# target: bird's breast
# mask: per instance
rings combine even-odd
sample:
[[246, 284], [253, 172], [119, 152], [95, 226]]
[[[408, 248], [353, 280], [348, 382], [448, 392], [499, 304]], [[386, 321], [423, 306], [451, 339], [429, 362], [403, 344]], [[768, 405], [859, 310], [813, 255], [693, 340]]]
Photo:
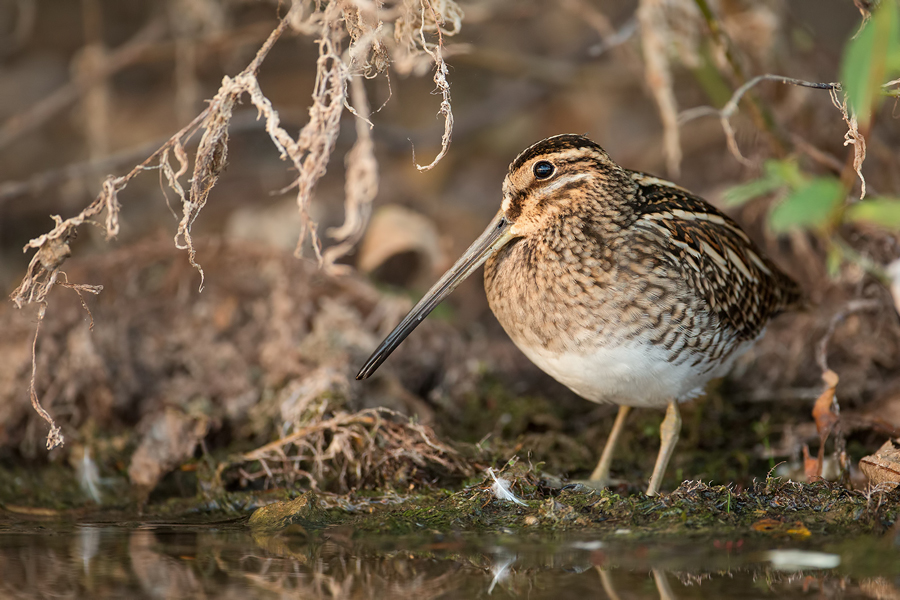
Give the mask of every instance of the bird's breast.
[[485, 263], [485, 290], [492, 311], [513, 341], [521, 347], [538, 347], [557, 353], [587, 343], [596, 343], [606, 337], [621, 337], [630, 334], [621, 324], [622, 302], [629, 293], [617, 279], [616, 270], [598, 260], [588, 260], [571, 249], [559, 249], [523, 240], [503, 248]]
[[726, 374], [735, 359], [750, 347], [750, 342], [741, 343], [725, 360], [711, 360], [699, 354], [701, 361], [670, 361], [666, 349], [638, 340], [632, 340], [617, 345], [592, 347], [561, 352], [552, 352], [540, 347], [516, 344], [535, 365], [585, 399], [600, 403], [612, 403], [637, 407], [663, 407], [672, 399], [683, 401], [700, 395], [708, 381]]
[[565, 256], [536, 256], [553, 250], [528, 245], [527, 240], [501, 250], [485, 264], [485, 288], [490, 307], [513, 342], [537, 366], [587, 400], [637, 406], [664, 406], [670, 398], [685, 399], [698, 395], [709, 380], [724, 374], [736, 358], [752, 344], [738, 343], [714, 314], [678, 295], [673, 286], [677, 279], [666, 277], [635, 277], [608, 264], [600, 268], [587, 268], [583, 261], [567, 261]]

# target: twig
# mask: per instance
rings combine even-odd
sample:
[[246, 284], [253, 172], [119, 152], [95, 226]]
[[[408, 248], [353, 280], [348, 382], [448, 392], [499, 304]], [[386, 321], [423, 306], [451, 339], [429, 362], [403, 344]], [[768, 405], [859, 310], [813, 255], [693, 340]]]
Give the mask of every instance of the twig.
[[726, 59], [731, 67], [736, 77], [742, 80], [746, 79], [742, 67], [735, 57], [728, 37], [721, 27], [719, 22], [708, 3], [707, 0], [695, 0], [695, 3], [703, 16], [715, 40], [723, 49]]
[[[289, 482], [299, 476], [308, 478], [313, 486], [331, 473], [340, 487], [349, 489], [351, 483], [347, 477], [353, 474], [353, 485], [364, 485], [374, 475], [398, 462], [408, 462], [417, 467], [439, 466], [451, 473], [470, 474], [471, 468], [456, 451], [440, 442], [431, 430], [390, 409], [379, 407], [352, 413], [338, 412], [326, 420], [317, 415], [311, 424], [296, 427], [289, 435], [249, 452], [239, 455], [217, 470], [219, 475], [227, 468], [237, 467], [242, 478], [251, 479], [266, 476], [268, 480], [279, 474]], [[260, 460], [260, 466], [266, 473], [248, 474], [240, 464]], [[302, 467], [303, 463], [311, 464], [315, 478]], [[266, 462], [281, 462], [281, 469], [272, 469]]]
[[678, 118], [679, 124], [683, 124], [700, 117], [707, 116], [718, 116], [726, 136], [726, 141], [730, 150], [737, 160], [743, 164], [752, 164], [740, 152], [730, 120], [744, 95], [753, 87], [763, 81], [775, 81], [781, 83], [816, 89], [835, 90], [841, 90], [841, 83], [825, 83], [811, 82], [783, 76], [770, 74], [763, 74], [755, 77], [740, 86], [733, 94], [727, 103], [720, 110], [710, 106], [697, 107], [683, 111]]
[[25, 277], [19, 287], [11, 294], [11, 298], [18, 308], [22, 308], [25, 304], [44, 301], [61, 266], [71, 253], [67, 242], [76, 235], [78, 227], [107, 209], [107, 237], [114, 237], [118, 232], [118, 206], [117, 195], [133, 177], [149, 168], [151, 163], [186, 136], [190, 136], [210, 110], [206, 109], [143, 162], [135, 167], [123, 177], [109, 177], [104, 181], [102, 191], [88, 207], [74, 217], [64, 220], [57, 216], [53, 217], [56, 224], [53, 230], [29, 241], [23, 249], [35, 248], [36, 252], [29, 264]]
[[374, 145], [371, 132], [372, 126], [369, 120], [370, 111], [362, 76], [356, 76], [351, 81], [350, 89], [353, 111], [356, 116], [356, 128], [357, 140], [345, 158], [346, 167], [345, 188], [345, 220], [341, 226], [328, 231], [329, 236], [337, 242], [323, 252], [323, 258], [326, 264], [338, 269], [337, 260], [348, 253], [362, 237], [369, 219], [372, 204], [378, 192], [378, 167], [374, 152]]
[[94, 324], [93, 315], [83, 296], [83, 292], [92, 293], [90, 294], [98, 295], [103, 289], [103, 285], [97, 285], [77, 284], [68, 282], [68, 279], [66, 273], [61, 271], [60, 274], [64, 277], [65, 281], [57, 281], [56, 284], [74, 290], [79, 297], [82, 307], [87, 313], [90, 320], [89, 326], [89, 330], [93, 332]]
[[882, 305], [877, 301], [872, 299], [859, 299], [851, 301], [833, 316], [825, 333], [819, 342], [816, 354], [816, 359], [820, 368], [823, 373], [829, 370], [827, 362], [827, 353], [828, 345], [834, 333], [837, 326], [848, 316], [857, 312], [876, 309]]
[[824, 460], [825, 443], [830, 434], [834, 434], [834, 450], [841, 468], [841, 479], [847, 478], [848, 464], [846, 450], [846, 440], [841, 427], [840, 408], [835, 390], [839, 380], [838, 375], [828, 367], [827, 359], [828, 345], [839, 323], [851, 314], [861, 311], [877, 309], [882, 305], [874, 299], [852, 300], [833, 316], [826, 331], [817, 347], [816, 360], [821, 370], [825, 389], [816, 401], [812, 412], [820, 440], [817, 458], [813, 462], [808, 455], [808, 449], [804, 447], [805, 461], [807, 476], [811, 480], [815, 477], [821, 477]]
[[[636, 18], [632, 17], [623, 24], [620, 29], [604, 37], [602, 41], [588, 49], [588, 55], [594, 59], [609, 51], [623, 46], [628, 41], [638, 32], [638, 22]], [[632, 56], [632, 60], [636, 60], [636, 57]]]
[[50, 426], [50, 430], [47, 435], [46, 442], [47, 449], [51, 450], [64, 443], [64, 438], [60, 432], [60, 428], [55, 422], [48, 412], [43, 408], [38, 397], [36, 389], [36, 375], [37, 371], [36, 352], [37, 342], [41, 324], [46, 313], [46, 304], [42, 304], [39, 310], [37, 320], [32, 346], [32, 371], [29, 389], [30, 400], [34, 409]]
[[[36, 356], [36, 350], [41, 324], [46, 314], [47, 303], [42, 301], [39, 308], [32, 346], [32, 371], [29, 388], [30, 401], [34, 409], [50, 426], [50, 430], [47, 435], [46, 442], [47, 449], [51, 450], [63, 444], [64, 440], [59, 427], [50, 415], [43, 407], [38, 396], [36, 386], [37, 363]], [[82, 292], [98, 294], [103, 290], [102, 286], [95, 286], [69, 283], [64, 272], [58, 271], [67, 281], [59, 282], [55, 273], [48, 284], [51, 285], [56, 284], [73, 289], [79, 296], [82, 306], [91, 318], [89, 327], [92, 331], [94, 325], [93, 316], [83, 297]]]
[[[205, 130], [198, 147], [193, 174], [191, 178], [191, 190], [189, 198], [185, 196], [184, 192], [177, 180], [186, 168], [186, 161], [179, 156], [181, 168], [173, 177], [167, 172], [167, 178], [182, 200], [183, 215], [175, 237], [175, 247], [188, 250], [190, 264], [200, 271], [201, 279], [200, 287], [202, 291], [204, 274], [202, 268], [195, 262], [195, 252], [191, 237], [191, 228], [197, 216], [206, 203], [208, 197], [226, 163], [228, 132], [234, 106], [240, 96], [247, 89], [238, 82], [255, 78], [262, 63], [268, 53], [287, 27], [289, 21], [284, 18], [273, 31], [257, 53], [253, 60], [234, 81], [226, 77], [219, 91], [210, 104], [208, 116], [202, 124]], [[177, 154], [180, 147], [179, 141], [174, 146]], [[179, 243], [179, 238], [184, 240], [183, 244]]]
[[[848, 161], [848, 166], [852, 166], [853, 170], [859, 179], [861, 187], [860, 200], [864, 199], [866, 192], [866, 181], [861, 171], [862, 165], [866, 157], [866, 143], [864, 135], [859, 130], [859, 124], [856, 114], [849, 113], [846, 96], [838, 97], [838, 89], [831, 89], [830, 94], [833, 105], [839, 110], [848, 129], [844, 136], [844, 146], [852, 145], [854, 150], [852, 161]], [[846, 187], [851, 188], [852, 174], [846, 178]]]
[[604, 53], [620, 46], [630, 39], [638, 32], [638, 19], [633, 16], [626, 20], [617, 31], [607, 16], [587, 0], [563, 0], [560, 5], [577, 19], [582, 20], [602, 37], [601, 41], [588, 49], [588, 55], [595, 59]]
[[839, 158], [812, 145], [802, 136], [792, 132], [790, 136], [791, 141], [795, 148], [810, 157], [813, 161], [818, 163], [826, 168], [838, 173], [843, 170], [844, 165]]
[[254, 450], [241, 455], [241, 459], [247, 461], [259, 460], [270, 453], [283, 451], [283, 447], [290, 444], [299, 442], [316, 431], [328, 430], [355, 424], [371, 425], [375, 422], [375, 418], [371, 413], [380, 409], [369, 409], [354, 415], [340, 415], [313, 425], [297, 429], [289, 435]]

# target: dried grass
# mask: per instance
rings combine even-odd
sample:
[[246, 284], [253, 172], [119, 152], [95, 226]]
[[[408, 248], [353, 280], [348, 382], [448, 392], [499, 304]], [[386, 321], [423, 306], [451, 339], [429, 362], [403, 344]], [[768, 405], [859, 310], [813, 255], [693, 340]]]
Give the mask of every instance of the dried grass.
[[[340, 270], [336, 263], [360, 240], [379, 184], [370, 129], [368, 101], [362, 79], [386, 74], [392, 52], [399, 54], [398, 70], [409, 73], [424, 59], [435, 64], [434, 80], [442, 99], [439, 111], [445, 121], [441, 153], [425, 169], [431, 168], [447, 153], [453, 124], [446, 64], [442, 56], [443, 36], [459, 32], [463, 12], [453, 0], [406, 0], [383, 4], [347, 0], [327, 3], [295, 3], [267, 39], [249, 65], [236, 77], [226, 77], [208, 107], [148, 158], [123, 177], [107, 177], [97, 198], [76, 216], [65, 220], [55, 216], [56, 228], [25, 245], [35, 251], [23, 281], [10, 297], [19, 309], [32, 302], [40, 305], [34, 345], [47, 307], [48, 293], [58, 281], [61, 266], [71, 254], [70, 242], [79, 227], [106, 212], [105, 232], [109, 239], [119, 234], [119, 194], [138, 173], [156, 168], [182, 204], [182, 215], [175, 237], [176, 248], [187, 250], [190, 264], [199, 271], [203, 290], [205, 274], [197, 259], [191, 230], [227, 162], [228, 134], [235, 106], [246, 93], [282, 158], [291, 162], [297, 173], [293, 185], [302, 222], [296, 254], [309, 242], [323, 268], [331, 272]], [[257, 72], [274, 44], [288, 28], [315, 37], [320, 52], [316, 64], [316, 79], [308, 120], [295, 139], [281, 126], [279, 115], [257, 81]], [[347, 174], [344, 224], [328, 232], [335, 244], [323, 251], [315, 223], [307, 211], [315, 186], [325, 173], [336, 143], [344, 107], [357, 116], [357, 142], [346, 157]], [[102, 86], [110, 74], [132, 61], [160, 31], [156, 22], [109, 60], [95, 52], [85, 54], [83, 77], [98, 89], [85, 98], [86, 105], [96, 107], [104, 101]], [[78, 89], [67, 90], [13, 130], [0, 132], [0, 145], [39, 125], [78, 95]], [[202, 128], [202, 136], [194, 159], [189, 193], [180, 181], [191, 166], [185, 144]], [[63, 443], [57, 425], [40, 405], [36, 390], [32, 386], [32, 403], [51, 426], [48, 448]], [[191, 49], [182, 47], [179, 55], [182, 89], [190, 89]], [[93, 149], [102, 150], [106, 123], [87, 121]], [[183, 2], [185, 11], [204, 10], [203, 2]], [[98, 294], [101, 286], [75, 288]], [[169, 161], [173, 154], [179, 165], [176, 171]], [[380, 19], [392, 19], [393, 31]]]
[[669, 59], [669, 47], [673, 42], [672, 25], [668, 19], [672, 11], [666, 11], [667, 0], [641, 0], [636, 14], [641, 28], [641, 38], [645, 67], [645, 79], [657, 104], [663, 127], [663, 144], [665, 152], [667, 169], [670, 176], [677, 177], [680, 171], [681, 149], [677, 104], [674, 94], [671, 70]]
[[838, 92], [840, 91], [839, 87], [835, 87], [830, 90], [830, 95], [833, 105], [841, 112], [842, 117], [848, 128], [844, 136], [844, 146], [852, 145], [854, 150], [852, 165], [853, 169], [860, 181], [860, 200], [864, 199], [866, 194], [866, 181], [861, 170], [866, 157], [866, 142], [864, 137], [859, 130], [857, 116], [848, 112], [846, 95], [839, 99]]
[[235, 476], [228, 472], [235, 470], [243, 486], [262, 478], [266, 486], [285, 487], [304, 482], [316, 490], [326, 487], [332, 491], [345, 492], [366, 487], [383, 489], [421, 484], [435, 480], [436, 474], [461, 479], [474, 473], [473, 467], [455, 450], [439, 441], [431, 428], [416, 422], [396, 412], [383, 408], [374, 408], [352, 413], [338, 411], [326, 418], [327, 409], [323, 407], [307, 420], [301, 419], [293, 424], [290, 432], [282, 438], [221, 464], [218, 469], [220, 480]]
[[[404, 5], [407, 11], [398, 21], [396, 29], [396, 37], [398, 41], [406, 41], [407, 48], [416, 46], [416, 36], [420, 48], [430, 56], [435, 66], [433, 79], [436, 86], [436, 93], [440, 93], [442, 99], [438, 113], [444, 117], [444, 130], [441, 140], [441, 150], [432, 162], [427, 165], [415, 164], [419, 171], [430, 170], [445, 156], [450, 143], [453, 126], [453, 117], [450, 101], [450, 89], [447, 80], [448, 68], [442, 56], [443, 35], [453, 35], [460, 30], [463, 12], [453, 0], [439, 0], [433, 3], [427, 1], [421, 3], [421, 10], [417, 11], [416, 2], [405, 0]], [[430, 43], [426, 37], [426, 32], [437, 35], [437, 43]]]

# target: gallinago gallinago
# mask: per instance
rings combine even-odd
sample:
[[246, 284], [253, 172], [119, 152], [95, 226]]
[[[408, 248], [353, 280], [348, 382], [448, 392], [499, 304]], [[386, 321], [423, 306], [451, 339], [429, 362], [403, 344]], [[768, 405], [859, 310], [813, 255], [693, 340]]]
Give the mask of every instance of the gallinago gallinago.
[[675, 184], [618, 166], [600, 146], [583, 136], [566, 134], [550, 137], [526, 149], [513, 161], [503, 184], [501, 208], [484, 232], [373, 353], [356, 378], [368, 378], [412, 330], [464, 279], [485, 263], [485, 289], [490, 307], [511, 339], [537, 366], [587, 400], [620, 405], [616, 421], [591, 481], [608, 481], [612, 453], [630, 407], [668, 407], [661, 428], [661, 447], [646, 494], [656, 495], [681, 428], [678, 403], [700, 394], [708, 381], [725, 374], [736, 358], [755, 342], [772, 316], [798, 302], [800, 295], [797, 285], [765, 257], [736, 223], [703, 200]]

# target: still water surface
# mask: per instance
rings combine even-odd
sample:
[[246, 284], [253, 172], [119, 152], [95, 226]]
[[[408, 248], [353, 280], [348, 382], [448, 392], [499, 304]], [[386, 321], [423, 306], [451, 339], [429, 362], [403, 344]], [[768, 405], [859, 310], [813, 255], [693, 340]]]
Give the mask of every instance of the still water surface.
[[416, 537], [374, 537], [338, 527], [315, 531], [293, 530], [270, 536], [251, 532], [243, 520], [210, 524], [158, 523], [75, 524], [0, 520], [0, 598], [236, 598], [412, 598], [418, 600], [437, 598], [593, 598], [625, 599], [687, 598], [857, 598], [900, 599], [900, 552], [892, 536], [824, 542], [758, 538], [624, 541], [570, 533], [511, 533], [483, 536], [425, 533]]

